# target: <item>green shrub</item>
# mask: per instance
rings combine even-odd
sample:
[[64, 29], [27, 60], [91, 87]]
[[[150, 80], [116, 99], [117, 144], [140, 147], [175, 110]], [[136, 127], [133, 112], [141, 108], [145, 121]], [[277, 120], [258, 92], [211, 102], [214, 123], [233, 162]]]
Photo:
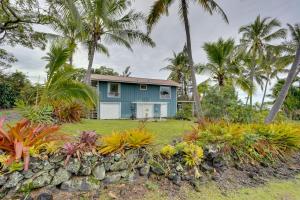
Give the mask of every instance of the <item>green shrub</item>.
[[190, 104], [187, 104], [183, 103], [181, 108], [176, 114], [175, 119], [182, 120], [189, 120], [193, 117], [192, 112], [192, 104], [188, 103]]
[[26, 105], [23, 101], [19, 101], [16, 103], [17, 107], [17, 108], [23, 117], [29, 120], [34, 123], [48, 124], [52, 124], [54, 122], [53, 115], [53, 110], [52, 106], [46, 105], [34, 106], [30, 106]]
[[13, 89], [12, 87], [5, 83], [0, 83], [0, 109], [4, 109], [11, 108], [14, 106], [16, 99], [16, 94]]

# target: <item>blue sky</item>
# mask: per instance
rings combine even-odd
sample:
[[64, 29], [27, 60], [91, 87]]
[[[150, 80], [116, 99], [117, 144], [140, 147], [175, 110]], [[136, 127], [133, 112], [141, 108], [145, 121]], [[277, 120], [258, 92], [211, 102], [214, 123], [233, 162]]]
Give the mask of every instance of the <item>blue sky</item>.
[[[238, 28], [251, 22], [259, 15], [262, 17], [269, 17], [276, 18], [281, 21], [284, 27], [288, 23], [300, 23], [300, 0], [228, 0], [224, 1], [218, 0], [217, 1], [228, 15], [229, 21], [228, 25], [218, 15], [210, 16], [194, 3], [190, 3], [190, 10], [189, 14], [191, 29], [193, 56], [196, 63], [204, 63], [207, 61], [206, 56], [202, 48], [204, 42], [216, 41], [219, 37], [226, 38], [232, 37], [238, 42], [240, 36], [238, 33]], [[94, 66], [106, 65], [112, 67], [118, 72], [122, 72], [126, 66], [131, 66], [132, 76], [167, 79], [168, 71], [160, 71], [161, 68], [167, 65], [166, 58], [171, 56], [173, 51], [177, 52], [181, 50], [185, 42], [185, 34], [183, 25], [177, 15], [177, 11], [178, 5], [175, 3], [170, 10], [170, 15], [161, 19], [152, 32], [151, 36], [156, 43], [156, 47], [152, 48], [138, 45], [133, 46], [134, 52], [130, 52], [125, 48], [113, 45], [108, 45], [111, 57], [106, 57], [103, 55], [97, 54], [94, 61]], [[45, 78], [45, 71], [44, 69], [45, 63], [41, 58], [47, 53], [38, 49], [32, 50], [17, 46], [13, 48], [9, 47], [4, 47], [15, 55], [19, 61], [9, 71], [19, 70], [25, 72], [32, 81], [42, 83]], [[87, 56], [87, 50], [80, 46], [77, 50], [74, 59], [75, 66], [86, 68], [88, 63]], [[153, 0], [136, 0], [133, 4], [133, 8], [146, 14], [150, 9]], [[260, 101], [262, 92], [258, 89], [255, 95], [255, 101]], [[48, 27], [38, 26], [37, 30], [48, 32], [52, 30]], [[204, 81], [207, 75], [197, 77], [198, 82]], [[245, 95], [240, 92], [240, 98], [244, 101]]]

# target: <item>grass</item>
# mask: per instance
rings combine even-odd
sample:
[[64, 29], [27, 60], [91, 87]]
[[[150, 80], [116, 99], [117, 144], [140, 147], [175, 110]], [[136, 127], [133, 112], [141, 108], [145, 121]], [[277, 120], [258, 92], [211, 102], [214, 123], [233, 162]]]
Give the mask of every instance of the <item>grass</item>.
[[[295, 179], [291, 180], [274, 180], [264, 185], [254, 188], [245, 188], [227, 192], [222, 192], [214, 183], [210, 183], [207, 185], [203, 185], [200, 192], [196, 192], [189, 187], [182, 187], [180, 193], [187, 198], [184, 199], [195, 200], [199, 200], [197, 199], [206, 200], [254, 200], [252, 199], [259, 200], [300, 200], [300, 189], [299, 191], [300, 184], [300, 174]], [[159, 190], [154, 191], [149, 191], [146, 195], [145, 200], [170, 200], [170, 194]], [[173, 196], [172, 195], [172, 199], [177, 200], [175, 199], [180, 199]]]
[[[82, 120], [82, 123], [70, 124], [64, 124], [62, 127], [62, 131], [75, 135], [79, 134], [82, 130], [95, 130], [99, 134], [104, 135], [111, 134], [112, 131], [121, 131], [138, 127], [140, 121], [130, 120]], [[183, 132], [190, 129], [193, 124], [189, 121], [167, 120], [165, 121], [160, 121], [146, 122], [146, 128], [154, 134], [155, 138], [155, 142], [157, 145], [161, 145], [170, 143], [173, 139], [182, 136]]]

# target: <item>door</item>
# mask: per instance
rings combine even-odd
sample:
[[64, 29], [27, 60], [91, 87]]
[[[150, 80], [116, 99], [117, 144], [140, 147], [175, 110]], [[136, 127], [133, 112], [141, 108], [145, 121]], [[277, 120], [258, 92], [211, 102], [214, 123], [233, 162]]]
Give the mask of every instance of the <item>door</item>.
[[101, 102], [100, 105], [100, 119], [120, 119], [121, 117], [121, 103], [117, 102]]
[[164, 118], [167, 117], [168, 117], [168, 104], [161, 104], [161, 111], [160, 116]]
[[137, 104], [137, 118], [153, 118], [154, 116], [154, 105], [152, 104]]

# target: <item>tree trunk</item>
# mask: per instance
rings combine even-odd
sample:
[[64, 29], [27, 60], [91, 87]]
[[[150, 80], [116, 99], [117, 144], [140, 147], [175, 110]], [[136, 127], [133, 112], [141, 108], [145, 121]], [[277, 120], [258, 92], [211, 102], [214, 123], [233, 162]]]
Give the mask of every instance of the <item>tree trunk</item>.
[[72, 67], [73, 65], [73, 53], [70, 54], [69, 63]]
[[250, 107], [252, 111], [253, 103], [253, 99], [254, 85], [254, 73], [252, 68], [250, 74], [250, 78], [251, 90], [249, 95], [250, 101]]
[[296, 76], [297, 70], [299, 66], [300, 62], [300, 46], [299, 44], [296, 53], [295, 59], [289, 72], [285, 82], [275, 102], [270, 111], [268, 116], [266, 117], [265, 122], [267, 124], [271, 123], [273, 121], [281, 107], [288, 93], [290, 87], [293, 81]]
[[246, 101], [246, 108], [248, 106], [249, 96], [248, 94]]
[[193, 95], [195, 103], [195, 113], [196, 115], [199, 120], [202, 118], [202, 113], [201, 109], [200, 100], [198, 92], [196, 78], [194, 65], [192, 55], [191, 43], [190, 30], [188, 16], [187, 11], [187, 7], [186, 0], [181, 0], [182, 8], [183, 15], [185, 28], [187, 44], [187, 51], [189, 63], [189, 65], [191, 69], [191, 76], [193, 87]]
[[88, 49], [88, 67], [86, 72], [85, 81], [86, 84], [91, 85], [91, 73], [94, 57], [95, 49], [96, 43], [95, 45], [96, 40], [94, 38], [93, 41], [90, 42]]
[[266, 81], [264, 91], [262, 100], [260, 108], [260, 111], [262, 111], [263, 107], [266, 94], [268, 85], [269, 83], [269, 76]]

